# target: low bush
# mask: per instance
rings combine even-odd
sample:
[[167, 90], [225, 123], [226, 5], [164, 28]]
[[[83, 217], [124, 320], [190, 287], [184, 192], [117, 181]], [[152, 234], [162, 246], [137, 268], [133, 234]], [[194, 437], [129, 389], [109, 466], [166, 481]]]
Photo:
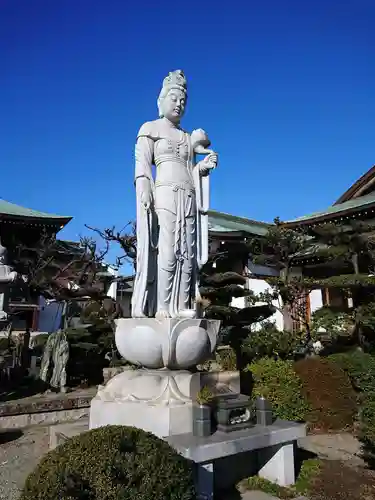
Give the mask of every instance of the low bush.
[[33, 337], [32, 336], [31, 342], [33, 354], [39, 357], [42, 357], [44, 350], [46, 344], [49, 336], [49, 334], [39, 334]]
[[299, 361], [294, 364], [294, 369], [302, 381], [302, 394], [310, 404], [311, 410], [308, 416], [308, 421], [315, 429], [327, 431], [332, 430], [342, 430], [352, 427], [357, 412], [356, 395], [347, 374], [334, 362], [326, 358], [312, 357]]
[[108, 426], [90, 431], [68, 440], [45, 456], [35, 470], [27, 479], [20, 500], [71, 500], [75, 499], [94, 500], [194, 500], [195, 496], [191, 463], [178, 454], [164, 441], [151, 434], [135, 428], [119, 426]]
[[263, 358], [248, 365], [247, 370], [251, 372], [253, 381], [252, 393], [254, 397], [261, 396], [265, 397], [271, 403], [275, 416], [282, 419], [294, 421], [304, 421], [309, 412], [309, 405], [303, 397], [301, 392], [302, 386], [300, 379], [293, 369], [293, 362], [289, 361], [277, 360], [269, 358]]
[[322, 466], [320, 459], [307, 459], [302, 464], [298, 476], [294, 485], [284, 487], [258, 476], [253, 476], [241, 482], [240, 487], [246, 490], [259, 490], [269, 495], [274, 495], [281, 499], [285, 499], [296, 498], [296, 495], [305, 495], [313, 491], [314, 483], [319, 476]]
[[230, 347], [227, 348], [217, 349], [215, 356], [215, 360], [218, 365], [222, 371], [237, 371], [237, 361], [235, 351]]
[[340, 366], [348, 375], [352, 382], [353, 387], [357, 390], [363, 393], [372, 393], [375, 389], [375, 357], [358, 349], [342, 353], [336, 353], [328, 357]]
[[359, 414], [359, 422], [358, 431], [359, 437], [362, 443], [362, 449], [365, 460], [373, 467], [375, 464], [375, 367], [375, 360], [374, 356], [357, 349], [346, 353], [338, 353], [329, 357], [336, 363], [347, 373], [351, 380], [354, 388], [358, 391], [360, 407]]
[[360, 410], [359, 423], [358, 436], [362, 445], [362, 451], [363, 457], [372, 469], [375, 465], [375, 395], [368, 394], [363, 399]]
[[15, 343], [13, 339], [8, 337], [1, 337], [0, 340], [0, 352], [4, 352], [9, 351], [15, 347]]
[[242, 347], [243, 352], [252, 360], [268, 357], [284, 359], [294, 359], [297, 352], [301, 350], [304, 340], [302, 332], [292, 332], [279, 330], [273, 322], [265, 321], [260, 329], [252, 332], [245, 340]]

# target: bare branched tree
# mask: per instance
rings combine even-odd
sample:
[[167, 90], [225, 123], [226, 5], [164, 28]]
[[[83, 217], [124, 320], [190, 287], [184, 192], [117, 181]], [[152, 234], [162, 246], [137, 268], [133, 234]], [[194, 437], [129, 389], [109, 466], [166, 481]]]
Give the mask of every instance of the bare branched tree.
[[123, 229], [119, 231], [114, 227], [102, 230], [85, 225], [87, 228], [100, 236], [102, 240], [106, 242], [106, 244], [117, 243], [120, 247], [123, 253], [123, 255], [116, 257], [116, 267], [118, 268], [122, 266], [125, 261], [133, 265], [134, 269], [136, 265], [137, 243], [136, 234], [136, 227], [134, 222], [129, 222]]
[[51, 235], [44, 232], [34, 246], [19, 244], [13, 245], [10, 254], [11, 265], [21, 274], [25, 276], [26, 285], [24, 291], [30, 295], [41, 295], [48, 299], [53, 299], [60, 301], [89, 297], [96, 298], [103, 296], [100, 274], [104, 269], [104, 259], [109, 249], [109, 243], [106, 242], [104, 248], [100, 249], [94, 239], [82, 237], [78, 243], [68, 242], [57, 239], [55, 235]]

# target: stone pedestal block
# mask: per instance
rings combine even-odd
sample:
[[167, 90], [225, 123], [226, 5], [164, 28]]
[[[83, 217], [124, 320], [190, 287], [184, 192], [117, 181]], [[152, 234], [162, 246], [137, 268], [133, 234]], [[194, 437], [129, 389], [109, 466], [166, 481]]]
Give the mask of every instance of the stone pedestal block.
[[201, 386], [199, 373], [193, 374], [188, 371], [152, 370], [140, 369], [125, 371], [110, 379], [106, 386], [100, 387], [97, 394], [91, 402], [90, 415], [90, 429], [108, 425], [121, 425], [134, 426], [153, 433], [161, 438], [177, 434], [192, 432], [192, 413], [193, 401]]

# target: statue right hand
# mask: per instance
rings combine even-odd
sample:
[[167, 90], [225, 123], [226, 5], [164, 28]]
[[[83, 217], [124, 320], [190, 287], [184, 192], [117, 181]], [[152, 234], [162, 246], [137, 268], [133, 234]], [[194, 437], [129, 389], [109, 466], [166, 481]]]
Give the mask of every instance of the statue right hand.
[[153, 203], [153, 196], [151, 187], [149, 181], [148, 183], [144, 183], [144, 186], [142, 186], [141, 198], [141, 202], [146, 210], [149, 210]]

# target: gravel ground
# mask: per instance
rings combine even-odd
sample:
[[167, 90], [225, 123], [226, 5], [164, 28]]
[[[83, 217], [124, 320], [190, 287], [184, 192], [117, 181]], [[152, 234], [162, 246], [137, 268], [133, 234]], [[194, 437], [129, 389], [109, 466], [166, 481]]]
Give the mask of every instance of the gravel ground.
[[20, 431], [0, 431], [0, 500], [17, 500], [26, 478], [39, 462], [44, 453], [48, 452], [49, 444], [49, 427], [34, 427]]

